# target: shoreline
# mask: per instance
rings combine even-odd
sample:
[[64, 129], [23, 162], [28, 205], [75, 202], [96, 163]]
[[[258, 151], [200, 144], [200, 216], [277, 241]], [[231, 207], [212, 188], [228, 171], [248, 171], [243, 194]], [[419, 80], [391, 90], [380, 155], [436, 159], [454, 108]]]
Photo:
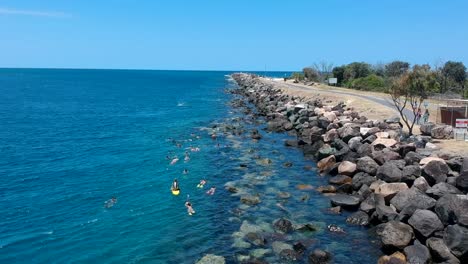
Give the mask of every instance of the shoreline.
[[[358, 112], [347, 108], [344, 104], [326, 107], [318, 97], [312, 100], [289, 95], [280, 89], [252, 75], [244, 74], [232, 74], [239, 87], [235, 92], [244, 97], [255, 106], [259, 114], [265, 117], [270, 131], [296, 134], [297, 140], [286, 140], [285, 145], [302, 148], [305, 156], [317, 161], [317, 167], [323, 175], [329, 175], [330, 186], [321, 186], [317, 190], [330, 196], [331, 204], [354, 212], [347, 220], [348, 224], [356, 224], [366, 226], [376, 226], [383, 251], [390, 255], [381, 257], [379, 261], [388, 261], [395, 258], [401, 261], [442, 262], [458, 263], [468, 259], [468, 247], [465, 242], [468, 237], [468, 159], [433, 150], [428, 143], [431, 139], [426, 136], [413, 136], [400, 142], [402, 132], [397, 117], [381, 121], [369, 120]], [[436, 223], [432, 227], [427, 224]]]

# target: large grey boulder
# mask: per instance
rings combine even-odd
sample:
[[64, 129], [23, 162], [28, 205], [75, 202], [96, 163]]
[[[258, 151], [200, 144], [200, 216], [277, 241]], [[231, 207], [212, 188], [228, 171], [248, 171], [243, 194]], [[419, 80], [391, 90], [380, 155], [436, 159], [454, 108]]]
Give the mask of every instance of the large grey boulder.
[[347, 143], [351, 138], [355, 137], [360, 136], [360, 134], [359, 127], [346, 126], [341, 128], [340, 129], [339, 127], [338, 132], [342, 140]]
[[357, 166], [355, 163], [348, 161], [342, 161], [338, 167], [338, 173], [344, 175], [350, 176], [354, 175], [355, 172], [357, 168]]
[[404, 254], [406, 255], [407, 263], [410, 264], [427, 264], [431, 262], [431, 256], [429, 250], [426, 246], [420, 244], [417, 244], [406, 247], [404, 250]]
[[360, 210], [365, 212], [367, 213], [371, 213], [375, 210], [376, 206], [376, 202], [375, 195], [376, 194], [372, 193], [360, 204]]
[[448, 166], [445, 162], [438, 160], [432, 160], [425, 165], [422, 172], [423, 175], [431, 186], [437, 183], [444, 182], [446, 181], [449, 170], [450, 170]]
[[431, 137], [437, 139], [449, 139], [453, 138], [453, 127], [449, 125], [437, 125], [431, 129]]
[[374, 195], [375, 205], [375, 210], [373, 214], [372, 215], [372, 219], [376, 219], [380, 222], [386, 222], [397, 219], [398, 215], [398, 214], [394, 208], [394, 207], [386, 205], [385, 201], [383, 196], [376, 194]]
[[457, 225], [449, 225], [446, 229], [444, 235], [444, 241], [447, 246], [453, 254], [463, 262], [467, 264], [468, 258], [468, 228]]
[[408, 165], [410, 166], [405, 166], [402, 171], [402, 177], [401, 181], [409, 184], [413, 182], [418, 178], [424, 178], [419, 176], [421, 176], [421, 170], [419, 166], [417, 165]]
[[444, 226], [440, 220], [434, 212], [426, 210], [417, 209], [411, 217], [409, 218], [408, 223], [418, 232], [426, 238], [433, 234], [436, 231], [443, 230]]
[[405, 159], [407, 165], [419, 164], [420, 160], [423, 159], [423, 156], [420, 154], [416, 152], [411, 151], [406, 154], [404, 159]]
[[466, 193], [468, 190], [468, 171], [462, 171], [460, 175], [457, 177], [455, 182], [457, 187], [462, 190]]
[[468, 227], [468, 195], [446, 194], [437, 201], [434, 211], [438, 216], [441, 221], [446, 225], [459, 224]]
[[421, 135], [431, 136], [431, 132], [432, 130], [435, 126], [435, 124], [431, 122], [426, 122], [428, 123], [425, 123], [421, 125], [420, 126], [420, 132], [423, 134]]
[[344, 208], [355, 208], [358, 206], [359, 206], [360, 201], [359, 197], [351, 195], [343, 194], [337, 194], [332, 196], [331, 195], [330, 199], [333, 206], [340, 206]]
[[392, 151], [388, 149], [384, 149], [381, 151], [376, 151], [372, 153], [372, 156], [375, 161], [379, 164], [381, 165], [388, 162], [389, 161], [398, 160], [401, 158], [399, 154], [396, 152]]
[[358, 159], [357, 162], [357, 170], [360, 171], [367, 173], [371, 175], [376, 175], [379, 165], [371, 158], [367, 156], [365, 156], [363, 157]]
[[427, 194], [432, 197], [436, 199], [438, 199], [443, 196], [447, 194], [461, 194], [463, 193], [454, 186], [444, 182], [442, 182], [436, 184], [427, 190], [426, 193]]
[[420, 177], [415, 180], [414, 180], [413, 184], [411, 188], [415, 188], [421, 191], [422, 192], [426, 192], [430, 187], [425, 178], [424, 177]]
[[402, 172], [396, 165], [389, 163], [385, 163], [385, 164], [378, 168], [376, 177], [384, 181], [389, 182], [397, 182], [401, 181], [402, 176]]
[[348, 224], [365, 226], [369, 225], [369, 218], [368, 214], [362, 211], [358, 211], [354, 213], [347, 217], [346, 221]]
[[426, 240], [426, 245], [431, 253], [434, 262], [437, 263], [458, 264], [461, 262], [452, 254], [447, 246], [441, 238], [432, 237]]
[[386, 248], [386, 247], [402, 249], [406, 247], [412, 240], [414, 236], [413, 230], [411, 226], [397, 221], [388, 221], [390, 222], [378, 225], [376, 231], [381, 240], [383, 247]]
[[354, 137], [349, 140], [348, 143], [349, 146], [351, 150], [356, 151], [357, 151], [362, 144], [361, 141], [362, 141], [362, 137], [358, 136], [359, 137]]
[[352, 185], [354, 190], [358, 190], [364, 185], [370, 186], [376, 179], [376, 178], [364, 172], [360, 172], [356, 174], [355, 174], [352, 179]]
[[377, 194], [381, 195], [388, 201], [401, 191], [409, 189], [406, 183], [383, 183], [382, 185], [378, 185], [380, 186], [375, 190], [375, 194]]
[[390, 203], [395, 206], [398, 211], [403, 213], [406, 215], [410, 216], [418, 209], [428, 209], [432, 208], [436, 204], [436, 200], [428, 196], [419, 190], [415, 188], [410, 188], [412, 189], [405, 190], [398, 193], [390, 200]]

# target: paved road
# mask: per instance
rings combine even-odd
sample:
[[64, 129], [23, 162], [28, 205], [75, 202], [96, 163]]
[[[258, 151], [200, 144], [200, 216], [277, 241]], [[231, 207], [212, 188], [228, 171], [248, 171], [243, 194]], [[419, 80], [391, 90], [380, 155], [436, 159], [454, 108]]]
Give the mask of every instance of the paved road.
[[[330, 89], [326, 91], [333, 92], [333, 93], [358, 97], [371, 101], [389, 108], [393, 110], [396, 110], [396, 108], [393, 103], [393, 102], [390, 98], [386, 98], [370, 95], [352, 93], [336, 89], [330, 88]], [[320, 92], [324, 90], [322, 90], [312, 86], [305, 87], [301, 85], [288, 83], [281, 83], [281, 85], [284, 85], [292, 89], [298, 90], [309, 91], [311, 90]], [[405, 109], [404, 112], [405, 116], [409, 118], [411, 121], [414, 116], [413, 112], [411, 110]]]

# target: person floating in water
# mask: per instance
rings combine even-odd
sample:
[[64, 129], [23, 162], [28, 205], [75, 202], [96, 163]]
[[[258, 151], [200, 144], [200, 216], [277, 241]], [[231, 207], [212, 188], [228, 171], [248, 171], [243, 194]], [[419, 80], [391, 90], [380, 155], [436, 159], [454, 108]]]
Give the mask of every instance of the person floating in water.
[[206, 194], [211, 195], [213, 195], [215, 192], [216, 188], [214, 186], [210, 188], [206, 193]]
[[206, 183], [206, 180], [202, 179], [201, 181], [200, 179], [200, 182], [197, 186], [197, 188], [203, 188]]
[[183, 174], [188, 174], [190, 172], [186, 169], [184, 169], [183, 172]]
[[190, 160], [190, 156], [188, 152], [186, 150], [185, 155], [184, 161], [189, 161]]
[[174, 157], [170, 163], [170, 165], [173, 165], [179, 161], [178, 157], [176, 157], [178, 156]]
[[187, 195], [187, 201], [185, 202], [185, 206], [187, 209], [187, 211], [189, 215], [193, 215], [195, 212], [189, 199], [189, 195]]
[[176, 179], [175, 178], [172, 184], [171, 189], [173, 191], [180, 191], [179, 184], [178, 185], [178, 180]]
[[104, 205], [105, 208], [110, 208], [114, 206], [117, 202], [117, 198], [116, 197], [112, 197], [112, 198], [106, 201]]

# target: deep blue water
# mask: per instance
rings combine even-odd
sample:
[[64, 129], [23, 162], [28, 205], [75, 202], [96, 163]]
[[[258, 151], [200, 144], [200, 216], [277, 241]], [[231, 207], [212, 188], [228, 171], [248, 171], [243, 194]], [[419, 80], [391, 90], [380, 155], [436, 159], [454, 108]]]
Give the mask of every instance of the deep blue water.
[[[220, 136], [216, 142], [209, 137], [214, 123], [231, 121], [242, 114], [226, 105], [230, 97], [223, 90], [231, 86], [226, 77], [227, 72], [94, 70], [0, 69], [0, 263], [193, 263], [207, 253], [223, 255], [232, 263], [250, 250], [233, 247], [233, 233], [237, 231], [243, 221], [260, 224], [268, 223], [283, 215], [296, 221], [312, 221], [321, 224], [335, 223], [343, 226], [346, 215], [336, 216], [325, 213], [330, 201], [314, 191], [305, 193], [311, 198], [304, 202], [299, 201], [306, 194], [294, 186], [305, 183], [315, 186], [326, 184], [326, 179], [302, 168], [306, 165], [314, 166], [313, 162], [304, 160], [299, 150], [284, 147], [281, 141], [289, 137], [284, 134], [268, 134], [261, 130], [264, 138], [256, 143], [244, 137]], [[365, 228], [345, 227], [348, 232], [346, 236], [331, 234], [324, 230], [307, 236], [318, 241], [315, 246], [333, 251], [337, 262], [375, 262], [379, 252], [372, 244], [373, 238]], [[244, 181], [255, 186], [255, 191], [262, 194], [262, 206], [246, 208], [240, 204], [239, 198], [228, 193], [222, 186], [229, 181]], [[290, 192], [293, 196], [284, 206], [291, 211], [287, 213], [276, 207], [278, 190]], [[174, 197], [168, 190], [174, 178], [179, 178], [182, 194]], [[194, 206], [196, 215], [188, 217], [184, 204], [188, 195]], [[184, 163], [184, 152], [191, 146], [199, 147], [201, 152], [190, 152], [190, 161]], [[273, 164], [266, 167], [258, 165], [258, 156], [274, 159]], [[104, 208], [104, 202], [114, 196], [118, 198], [117, 203], [111, 208]], [[204, 190], [195, 188], [201, 178], [206, 178], [208, 183]], [[178, 156], [181, 160], [172, 166], [165, 156]], [[216, 194], [210, 197], [204, 193], [211, 186], [217, 186]], [[239, 169], [239, 163], [249, 163], [249, 169]], [[286, 161], [294, 162], [291, 169], [281, 165]], [[274, 262], [273, 253], [264, 256]], [[181, 174], [184, 168], [190, 170], [188, 175]], [[245, 127], [258, 127], [246, 122]], [[285, 73], [271, 73], [282, 77]], [[244, 213], [238, 216], [239, 207]]]

